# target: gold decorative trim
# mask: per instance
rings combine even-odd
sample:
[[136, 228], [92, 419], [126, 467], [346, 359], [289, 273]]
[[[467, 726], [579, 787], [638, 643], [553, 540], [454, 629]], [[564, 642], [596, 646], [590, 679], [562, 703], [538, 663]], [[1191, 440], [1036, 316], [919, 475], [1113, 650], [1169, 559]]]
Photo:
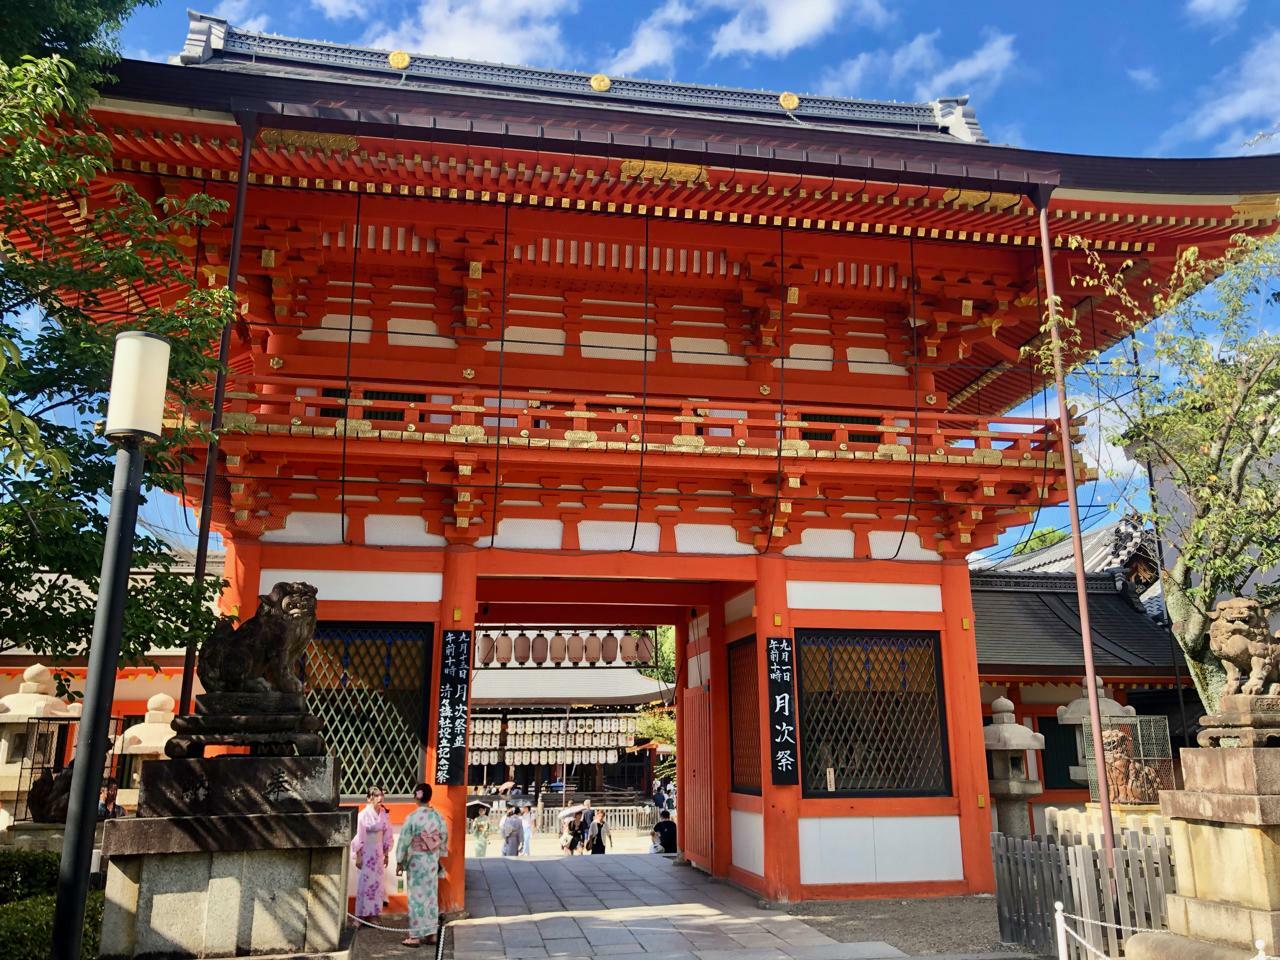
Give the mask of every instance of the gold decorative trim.
[[800, 103], [800, 98], [794, 93], [788, 91], [780, 94], [778, 98], [779, 105], [785, 110], [792, 111], [796, 109]]
[[349, 135], [290, 130], [274, 128], [265, 128], [259, 135], [260, 142], [265, 146], [280, 148], [302, 148], [344, 152], [353, 152], [359, 148], [359, 139]]
[[610, 90], [612, 83], [611, 79], [606, 75], [602, 73], [597, 73], [590, 78], [589, 83], [592, 90], [602, 93]]
[[411, 58], [407, 52], [399, 50], [390, 52], [387, 56], [387, 60], [390, 67], [396, 70], [404, 70], [409, 66]]
[[675, 183], [683, 183], [687, 185], [705, 184], [709, 182], [709, 177], [705, 166], [685, 163], [668, 163], [661, 161], [623, 160], [620, 167], [620, 174], [625, 179], [633, 179], [642, 178], [654, 180], [663, 180]]

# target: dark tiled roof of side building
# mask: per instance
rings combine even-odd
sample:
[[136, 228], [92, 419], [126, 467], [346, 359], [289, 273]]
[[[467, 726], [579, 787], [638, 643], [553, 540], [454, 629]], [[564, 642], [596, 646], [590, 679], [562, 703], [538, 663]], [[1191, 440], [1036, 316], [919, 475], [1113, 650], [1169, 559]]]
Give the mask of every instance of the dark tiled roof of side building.
[[[999, 574], [975, 572], [970, 576], [979, 666], [984, 673], [1001, 672], [1079, 675], [1083, 662], [1078, 605], [1073, 574]], [[1149, 617], [1128, 586], [1111, 574], [1091, 574], [1088, 578], [1089, 609], [1096, 664], [1101, 672], [1112, 670], [1165, 673], [1174, 663], [1168, 633]]]
[[184, 65], [282, 77], [325, 79], [433, 93], [455, 93], [537, 103], [593, 106], [658, 115], [697, 115], [705, 118], [744, 119], [793, 127], [811, 125], [954, 142], [987, 143], [987, 139], [965, 97], [944, 98], [922, 103], [854, 99], [804, 94], [787, 110], [779, 92], [613, 77], [601, 82], [602, 75], [483, 62], [412, 53], [404, 69], [392, 68], [385, 50], [280, 36], [237, 28], [220, 17], [189, 11], [190, 26], [183, 50], [173, 61]]

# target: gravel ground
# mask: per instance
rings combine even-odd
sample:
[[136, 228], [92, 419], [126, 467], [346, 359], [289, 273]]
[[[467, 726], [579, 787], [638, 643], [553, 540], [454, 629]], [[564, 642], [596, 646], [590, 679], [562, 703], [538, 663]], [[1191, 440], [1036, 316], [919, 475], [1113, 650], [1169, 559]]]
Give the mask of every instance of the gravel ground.
[[843, 902], [808, 902], [792, 907], [789, 912], [824, 934], [842, 942], [885, 941], [913, 956], [1014, 953], [1013, 949], [1000, 945], [995, 897], [952, 897], [913, 900], [867, 900]]
[[[425, 944], [416, 950], [402, 946], [401, 942], [408, 934], [404, 932], [389, 932], [365, 927], [358, 932], [351, 955], [351, 960], [389, 960], [389, 958], [421, 960], [435, 960], [437, 952], [436, 945]], [[384, 914], [376, 921], [383, 925], [394, 927], [407, 927], [408, 916], [401, 914]], [[451, 928], [445, 926], [442, 960], [452, 960], [453, 953]]]

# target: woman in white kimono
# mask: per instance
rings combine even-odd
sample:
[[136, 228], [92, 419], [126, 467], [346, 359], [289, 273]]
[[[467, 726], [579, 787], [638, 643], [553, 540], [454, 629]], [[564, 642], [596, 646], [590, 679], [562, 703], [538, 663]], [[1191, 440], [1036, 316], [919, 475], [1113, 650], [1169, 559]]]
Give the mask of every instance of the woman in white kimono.
[[419, 807], [405, 819], [396, 849], [397, 874], [406, 874], [406, 888], [409, 910], [410, 936], [401, 942], [406, 946], [413, 947], [435, 943], [439, 917], [438, 882], [443, 873], [439, 867], [440, 858], [448, 854], [448, 829], [443, 817], [429, 805], [432, 792], [430, 785], [423, 783], [415, 788], [414, 795]]

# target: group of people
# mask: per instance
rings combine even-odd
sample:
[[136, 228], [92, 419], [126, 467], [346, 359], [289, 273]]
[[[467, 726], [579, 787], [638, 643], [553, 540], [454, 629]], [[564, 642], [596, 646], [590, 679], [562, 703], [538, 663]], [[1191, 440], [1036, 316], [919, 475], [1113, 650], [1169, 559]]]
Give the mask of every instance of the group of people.
[[[507, 856], [532, 855], [532, 846], [535, 822], [535, 812], [532, 806], [519, 807], [511, 806], [500, 824], [500, 832], [502, 840], [502, 855]], [[487, 849], [487, 841], [482, 849], [477, 843], [477, 856], [484, 856]], [[487, 818], [477, 818], [477, 820], [485, 819], [485, 829], [487, 833]]]
[[664, 810], [674, 812], [676, 804], [676, 789], [674, 781], [669, 777], [655, 777], [652, 784], [651, 799], [656, 809], [660, 812]]
[[560, 841], [562, 853], [573, 855], [584, 852], [592, 854], [603, 854], [614, 845], [604, 811], [592, 811], [589, 798], [581, 809], [562, 819], [562, 827]]
[[[402, 941], [405, 946], [418, 947], [425, 943], [435, 943], [438, 924], [438, 881], [441, 876], [440, 859], [448, 854], [448, 828], [442, 815], [430, 806], [432, 787], [424, 782], [416, 787], [413, 794], [417, 806], [401, 826], [395, 849], [396, 875], [404, 877], [409, 911], [409, 936]], [[357, 874], [355, 916], [366, 922], [380, 915], [386, 903], [385, 884], [393, 846], [392, 828], [382, 789], [368, 790], [365, 804], [358, 816], [355, 836], [351, 846]]]

